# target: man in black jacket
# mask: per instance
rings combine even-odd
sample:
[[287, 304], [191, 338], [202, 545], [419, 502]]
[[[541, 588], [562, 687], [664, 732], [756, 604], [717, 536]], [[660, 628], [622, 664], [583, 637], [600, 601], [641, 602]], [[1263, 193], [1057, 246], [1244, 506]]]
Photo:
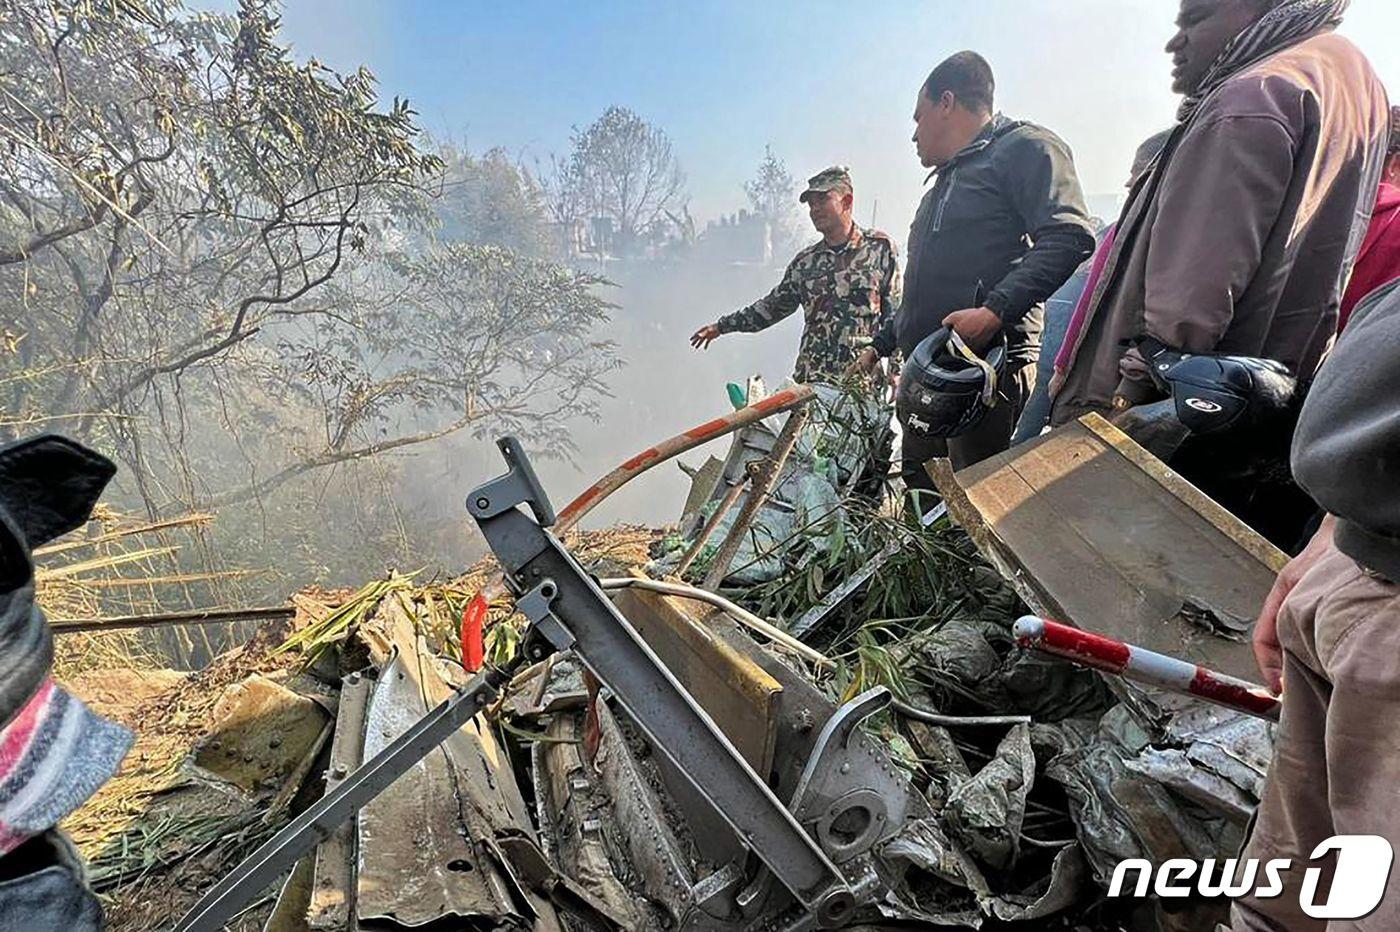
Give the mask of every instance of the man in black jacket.
[[945, 324], [954, 328], [973, 349], [983, 350], [1002, 332], [1008, 340], [1008, 371], [1001, 384], [1001, 402], [972, 430], [949, 441], [904, 436], [904, 481], [911, 490], [932, 489], [923, 464], [937, 456], [949, 456], [959, 469], [1007, 449], [1021, 409], [1033, 386], [1043, 321], [1042, 305], [1094, 250], [1095, 238], [1069, 148], [1057, 136], [1043, 128], [993, 113], [994, 78], [989, 64], [975, 52], [959, 52], [932, 70], [917, 96], [914, 141], [921, 162], [938, 180], [923, 198], [911, 228], [902, 307], [855, 364], [869, 371], [879, 359], [900, 350], [907, 355], [924, 338]]

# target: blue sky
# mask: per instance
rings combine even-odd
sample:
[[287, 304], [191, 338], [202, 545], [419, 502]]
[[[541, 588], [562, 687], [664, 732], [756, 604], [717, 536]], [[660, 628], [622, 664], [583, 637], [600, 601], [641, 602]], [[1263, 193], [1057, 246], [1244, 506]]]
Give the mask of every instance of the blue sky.
[[[914, 94], [929, 69], [949, 53], [971, 47], [987, 55], [998, 75], [998, 107], [1010, 115], [1040, 122], [1062, 135], [1074, 149], [1086, 192], [1115, 193], [1139, 141], [1172, 121], [1167, 58], [1160, 50], [1172, 32], [1174, 0], [869, 0], [865, 3], [761, 0], [682, 3], [435, 0], [286, 0], [283, 31], [300, 56], [313, 55], [341, 70], [365, 64], [379, 76], [385, 97], [408, 97], [431, 132], [464, 141], [475, 150], [502, 146], [530, 165], [566, 148], [570, 127], [588, 123], [612, 103], [629, 106], [670, 133], [687, 175], [693, 213], [701, 221], [745, 205], [741, 186], [770, 144], [798, 178], [837, 161], [853, 167], [860, 220], [867, 223], [878, 201], [876, 223], [903, 240], [924, 180], [909, 141]], [[1392, 0], [1354, 0], [1344, 32], [1360, 44], [1400, 100], [1400, 4]], [[194, 6], [228, 7], [231, 0], [195, 0]]]

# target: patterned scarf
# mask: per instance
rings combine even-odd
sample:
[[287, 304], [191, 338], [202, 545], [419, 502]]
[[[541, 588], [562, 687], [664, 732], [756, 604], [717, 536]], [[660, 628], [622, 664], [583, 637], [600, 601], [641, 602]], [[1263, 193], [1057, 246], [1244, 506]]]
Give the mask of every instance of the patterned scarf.
[[1181, 124], [1188, 122], [1204, 98], [1228, 79], [1247, 67], [1297, 42], [1321, 28], [1338, 26], [1351, 0], [1285, 0], [1244, 30], [1229, 43], [1207, 72], [1197, 89], [1184, 99], [1178, 114]]
[[0, 730], [0, 855], [6, 854], [27, 840], [53, 827], [95, 793], [115, 773], [134, 740], [130, 731], [93, 713], [82, 702], [46, 677], [38, 690]]
[[[54, 826], [86, 800], [114, 774], [133, 740], [127, 729], [99, 717], [51, 680], [52, 637], [43, 613], [36, 604], [32, 549], [85, 523], [116, 467], [104, 457], [60, 436], [45, 435], [0, 446], [0, 857]], [[3, 913], [0, 909], [0, 929], [12, 928]]]

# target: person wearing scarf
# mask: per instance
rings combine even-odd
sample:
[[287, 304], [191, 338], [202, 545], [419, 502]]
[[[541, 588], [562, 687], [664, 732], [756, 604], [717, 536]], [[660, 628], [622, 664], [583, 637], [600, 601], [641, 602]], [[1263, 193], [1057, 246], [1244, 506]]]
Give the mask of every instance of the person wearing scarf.
[[130, 731], [98, 716], [52, 679], [53, 643], [47, 621], [36, 603], [32, 549], [85, 523], [116, 468], [108, 459], [65, 438], [46, 434], [0, 447], [0, 932], [96, 932], [102, 928], [102, 908], [87, 885], [78, 852], [56, 826], [113, 776], [132, 742]]
[[1180, 0], [1179, 31], [1166, 48], [1174, 61], [1174, 90], [1185, 95], [1176, 127], [1153, 168], [1135, 186], [1120, 218], [1114, 244], [1088, 302], [1082, 325], [1063, 349], [1067, 366], [1051, 382], [1053, 426], [1092, 411], [1119, 411], [1161, 398], [1148, 376], [1144, 358], [1159, 349], [1265, 357], [1279, 361], [1305, 381], [1312, 376], [1337, 330], [1339, 306], [1347, 274], [1363, 240], [1385, 157], [1390, 116], [1385, 92], [1365, 56], [1336, 32], [1349, 0]]

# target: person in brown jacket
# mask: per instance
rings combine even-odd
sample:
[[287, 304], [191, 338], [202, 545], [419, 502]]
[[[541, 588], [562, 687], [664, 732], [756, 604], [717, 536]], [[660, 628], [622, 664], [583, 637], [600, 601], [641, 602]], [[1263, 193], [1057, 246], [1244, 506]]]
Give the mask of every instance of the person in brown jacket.
[[1161, 397], [1148, 378], [1145, 359], [1158, 349], [1264, 357], [1281, 362], [1304, 381], [1312, 376], [1336, 331], [1342, 289], [1366, 228], [1385, 157], [1389, 117], [1385, 91], [1362, 52], [1334, 32], [1350, 0], [1180, 0], [1179, 30], [1166, 49], [1174, 57], [1174, 90], [1185, 95], [1177, 127], [1154, 167], [1131, 191], [1108, 264], [1090, 300], [1087, 318], [1070, 350], [1067, 369], [1054, 380], [1051, 424], [1058, 425], [1090, 411], [1122, 410]]

